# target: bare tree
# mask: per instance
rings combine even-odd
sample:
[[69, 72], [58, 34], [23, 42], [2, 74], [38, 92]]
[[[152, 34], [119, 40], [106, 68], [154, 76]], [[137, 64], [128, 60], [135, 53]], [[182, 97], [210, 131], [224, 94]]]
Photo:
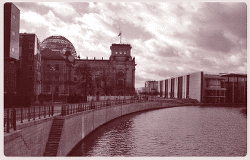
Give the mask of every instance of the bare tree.
[[96, 85], [97, 89], [101, 89], [103, 94], [108, 95], [113, 95], [115, 93], [116, 87], [116, 81], [115, 70], [113, 68], [107, 67], [108, 68], [103, 68], [100, 72], [100, 74], [96, 76], [95, 81], [96, 81]]
[[84, 97], [84, 101], [86, 102], [87, 100], [87, 96], [90, 94], [92, 86], [93, 86], [92, 75], [93, 77], [92, 72], [92, 71], [90, 67], [90, 66], [84, 63], [85, 64], [81, 64], [77, 66], [76, 67], [76, 72], [79, 78], [79, 83], [78, 85], [82, 92]]

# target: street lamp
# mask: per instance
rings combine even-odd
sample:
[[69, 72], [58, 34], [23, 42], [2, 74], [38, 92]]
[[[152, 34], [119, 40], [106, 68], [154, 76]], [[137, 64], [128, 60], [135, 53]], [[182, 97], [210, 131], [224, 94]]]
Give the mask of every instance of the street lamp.
[[[53, 100], [54, 96], [53, 98], [54, 94], [54, 88], [52, 86], [52, 102], [53, 104]], [[55, 68], [53, 67], [51, 67], [50, 71], [54, 72], [55, 70]]]

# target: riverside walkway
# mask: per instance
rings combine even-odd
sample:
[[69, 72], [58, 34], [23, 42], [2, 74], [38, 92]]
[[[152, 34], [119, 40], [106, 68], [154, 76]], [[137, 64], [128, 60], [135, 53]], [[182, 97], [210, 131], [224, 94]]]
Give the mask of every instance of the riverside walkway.
[[[173, 107], [195, 105], [197, 101], [193, 100], [166, 99], [154, 97], [146, 99], [114, 100], [116, 101], [102, 101], [89, 103], [67, 104], [63, 104], [56, 106], [52, 105], [42, 106], [19, 111], [13, 110], [5, 111], [11, 113], [8, 117], [7, 125], [9, 125], [4, 134], [4, 150], [5, 156], [65, 156], [86, 136], [100, 126], [116, 118], [132, 113], [140, 111], [150, 110]], [[24, 112], [28, 112], [28, 116], [24, 116]], [[17, 116], [21, 112], [21, 116]], [[16, 117], [22, 117], [21, 119]]]
[[75, 103], [71, 104], [67, 103], [49, 103], [42, 105], [36, 104], [38, 105], [33, 105], [29, 107], [21, 108], [17, 108], [5, 109], [4, 112], [4, 132], [7, 133], [20, 129], [20, 125], [29, 123], [40, 119], [44, 119], [53, 117], [57, 115], [64, 115], [75, 114], [75, 113], [88, 111], [94, 109], [98, 109], [111, 106], [123, 104], [127, 104], [140, 102], [153, 101], [160, 101], [164, 103], [169, 103], [170, 107], [172, 105], [179, 105], [187, 103], [194, 103], [197, 101], [193, 100], [185, 100], [169, 99], [165, 99], [157, 97], [148, 97], [148, 99], [142, 98], [136, 99], [118, 100], [109, 100], [93, 102], [81, 103]]

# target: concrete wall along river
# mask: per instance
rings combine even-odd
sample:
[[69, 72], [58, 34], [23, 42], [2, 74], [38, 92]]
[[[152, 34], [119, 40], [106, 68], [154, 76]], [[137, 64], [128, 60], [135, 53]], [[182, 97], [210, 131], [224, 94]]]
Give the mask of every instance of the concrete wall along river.
[[4, 136], [4, 152], [5, 156], [42, 156], [44, 155], [50, 134], [52, 123], [57, 119], [62, 119], [63, 123], [61, 135], [59, 138], [59, 144], [57, 148], [56, 155], [59, 156], [65, 156], [85, 137], [91, 132], [100, 126], [107, 122], [123, 115], [135, 112], [140, 111], [151, 109], [162, 108], [174, 105], [173, 104], [158, 102], [144, 102], [142, 103], [122, 104], [93, 110], [87, 111], [65, 116], [57, 116], [46, 119], [39, 120], [25, 124], [16, 131], [12, 133], [9, 133]]

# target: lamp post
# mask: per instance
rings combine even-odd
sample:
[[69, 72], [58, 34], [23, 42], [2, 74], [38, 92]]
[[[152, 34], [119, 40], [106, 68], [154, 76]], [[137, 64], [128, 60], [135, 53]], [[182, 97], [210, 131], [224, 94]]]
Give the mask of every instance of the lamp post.
[[[51, 100], [53, 104], [54, 92], [54, 88], [52, 86], [52, 93], [51, 91], [52, 95], [52, 100]], [[55, 68], [53, 67], [49, 70], [53, 72], [55, 71]]]

